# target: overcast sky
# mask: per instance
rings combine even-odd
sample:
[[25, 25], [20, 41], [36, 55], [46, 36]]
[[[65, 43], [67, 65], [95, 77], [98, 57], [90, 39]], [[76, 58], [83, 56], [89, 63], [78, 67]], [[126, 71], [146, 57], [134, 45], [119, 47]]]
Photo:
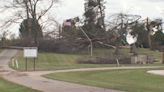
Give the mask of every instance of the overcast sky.
[[[124, 13], [133, 14], [141, 15], [144, 18], [150, 16], [148, 17], [155, 18], [160, 18], [158, 17], [164, 18], [164, 0], [105, 0], [106, 2], [105, 7], [106, 5], [106, 17], [115, 13], [120, 13], [120, 12]], [[60, 7], [56, 7], [58, 8], [53, 12], [56, 12], [56, 19], [61, 22], [62, 21], [65, 19], [78, 16], [82, 16], [84, 12], [84, 0], [62, 0], [61, 4], [60, 2]]]
[[[163, 18], [164, 20], [164, 0], [105, 0], [106, 2], [105, 7], [106, 5], [106, 18], [107, 20], [109, 16], [115, 13], [124, 13], [140, 15], [144, 18], [148, 17], [155, 18]], [[60, 3], [56, 5], [55, 9], [52, 9], [50, 13], [48, 14], [52, 14], [60, 24], [61, 23], [66, 19], [71, 18], [78, 16], [82, 17], [82, 16], [84, 12], [84, 0], [59, 0], [61, 1]], [[12, 29], [14, 32], [18, 32], [19, 25], [17, 25]], [[0, 16], [5, 16], [4, 15], [4, 14], [0, 14]], [[2, 18], [4, 17], [0, 17]]]

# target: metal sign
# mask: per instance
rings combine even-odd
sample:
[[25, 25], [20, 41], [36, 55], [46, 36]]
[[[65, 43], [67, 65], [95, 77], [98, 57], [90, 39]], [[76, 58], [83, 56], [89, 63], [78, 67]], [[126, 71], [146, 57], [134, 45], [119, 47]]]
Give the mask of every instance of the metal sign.
[[26, 59], [25, 62], [25, 68], [27, 72], [27, 59], [29, 58], [33, 58], [34, 64], [33, 68], [34, 66], [34, 70], [35, 72], [36, 63], [36, 59], [38, 56], [38, 48], [36, 47], [24, 47], [24, 58]]
[[38, 54], [38, 48], [36, 47], [25, 47], [24, 50], [24, 57], [27, 58], [37, 58]]

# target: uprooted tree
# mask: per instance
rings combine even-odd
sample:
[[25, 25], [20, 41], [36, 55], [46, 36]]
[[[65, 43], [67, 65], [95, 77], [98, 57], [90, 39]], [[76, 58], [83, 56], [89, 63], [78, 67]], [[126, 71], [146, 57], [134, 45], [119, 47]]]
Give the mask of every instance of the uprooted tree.
[[[105, 4], [104, 0], [85, 0], [85, 4], [84, 21], [80, 21], [82, 20], [76, 17], [76, 18], [67, 19], [63, 24], [63, 26], [62, 39], [69, 40], [70, 44], [74, 44], [72, 45], [76, 46], [76, 49], [83, 49], [87, 47], [92, 48], [91, 43], [97, 43], [101, 40], [105, 39], [105, 34], [106, 28], [104, 20], [105, 18], [105, 8], [104, 4]], [[79, 22], [83, 25], [76, 25], [76, 22]]]
[[131, 32], [130, 31], [131, 35], [136, 36], [138, 36], [137, 39], [136, 45], [139, 47], [149, 48], [152, 49], [156, 49], [162, 45], [162, 42], [164, 34], [162, 32], [163, 28], [162, 30], [162, 19], [159, 19], [151, 20], [148, 18], [145, 19], [141, 21], [137, 21], [134, 25], [131, 26], [132, 31]]
[[133, 15], [120, 13], [118, 14], [116, 14], [109, 17], [111, 18], [108, 24], [109, 27], [108, 32], [109, 32], [113, 35], [113, 39], [115, 43], [114, 43], [116, 47], [115, 52], [116, 55], [119, 54], [119, 49], [121, 45], [127, 45], [126, 41], [126, 37], [128, 33], [128, 29], [134, 24], [142, 17], [138, 15]]

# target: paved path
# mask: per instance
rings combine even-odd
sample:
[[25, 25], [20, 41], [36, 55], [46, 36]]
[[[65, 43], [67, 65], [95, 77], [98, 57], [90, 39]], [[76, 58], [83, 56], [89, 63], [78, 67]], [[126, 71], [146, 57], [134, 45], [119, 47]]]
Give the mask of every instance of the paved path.
[[41, 77], [40, 75], [51, 73], [55, 72], [54, 71], [40, 72], [24, 72], [26, 73], [16, 71], [9, 68], [8, 65], [10, 58], [11, 58], [18, 52], [15, 50], [4, 50], [0, 55], [0, 73], [3, 77], [4, 78], [9, 81], [22, 85], [35, 89], [45, 92], [122, 92], [124, 91], [120, 91], [114, 90], [101, 88], [88, 86], [76, 84], [70, 83], [59, 81], [48, 79]]
[[8, 63], [10, 60], [17, 52], [16, 50], [4, 50], [0, 55], [0, 73], [5, 79], [10, 81], [13, 82], [29, 87], [35, 89], [45, 92], [122, 92], [124, 91], [120, 91], [114, 90], [101, 88], [88, 86], [71, 83], [70, 83], [59, 81], [48, 79], [41, 77], [41, 75], [43, 75], [51, 73], [67, 72], [80, 71], [89, 71], [98, 70], [121, 69], [133, 69], [150, 68], [160, 68], [160, 66], [156, 66], [140, 67], [119, 67], [101, 68], [94, 68], [76, 69], [64, 70], [50, 71], [46, 71], [28, 72], [20, 72], [13, 70], [12, 69], [8, 67]]

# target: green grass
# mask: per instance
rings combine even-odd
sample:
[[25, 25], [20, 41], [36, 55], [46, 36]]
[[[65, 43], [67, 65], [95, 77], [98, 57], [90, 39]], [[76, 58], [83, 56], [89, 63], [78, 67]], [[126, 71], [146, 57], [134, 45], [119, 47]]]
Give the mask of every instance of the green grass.
[[58, 73], [54, 74], [46, 75], [47, 78], [64, 81], [69, 82], [70, 82], [87, 85], [100, 87], [105, 88], [120, 90], [130, 92], [163, 92], [164, 90], [164, 77], [162, 76], [160, 76], [149, 74], [146, 73], [147, 69], [141, 70], [115, 70], [97, 71], [79, 72], [74, 72], [62, 73]]
[[36, 90], [35, 90], [22, 86], [9, 82], [1, 78], [0, 79], [0, 92], [41, 92]]
[[[55, 53], [51, 53], [43, 52], [39, 53], [37, 63], [36, 61], [36, 66], [37, 70], [50, 70], [67, 69], [80, 68], [97, 67], [108, 67], [115, 66], [117, 65], [101, 64], [102, 65], [98, 64], [79, 64], [78, 65], [77, 60], [81, 58], [82, 59], [88, 58], [88, 52], [84, 51], [83, 52], [77, 53], [71, 53], [63, 54]], [[114, 51], [113, 49], [94, 49], [94, 54], [95, 58], [97, 56], [102, 56], [104, 57], [111, 56]], [[155, 56], [156, 58], [160, 60], [161, 56], [161, 54], [162, 53], [158, 52], [151, 51], [147, 49], [140, 49], [137, 51], [141, 54], [146, 54]], [[23, 57], [23, 52], [21, 51], [20, 50], [16, 57], [18, 59], [19, 65], [19, 69], [16, 70], [25, 70], [25, 59]], [[28, 70], [33, 70], [33, 61], [29, 59], [28, 62]], [[123, 52], [125, 55], [129, 55], [129, 49], [122, 49], [121, 52]], [[13, 69], [14, 68], [16, 67], [12, 67], [11, 62], [10, 65]], [[159, 64], [158, 64], [156, 65], [161, 65]]]
[[[84, 55], [74, 54], [62, 54], [52, 53], [48, 53], [44, 52], [46, 53], [39, 53], [38, 57], [39, 57], [36, 62], [36, 66], [37, 70], [53, 70], [66, 69], [81, 68], [96, 67], [105, 66], [103, 67], [108, 66], [114, 66], [112, 65], [104, 65], [106, 64], [102, 65], [88, 64], [79, 64], [77, 63], [77, 59], [83, 56], [85, 57]], [[19, 64], [19, 69], [17, 70], [25, 70], [25, 59], [24, 59], [22, 54], [24, 53], [21, 50], [16, 57], [17, 57]], [[28, 70], [33, 70], [33, 61], [32, 59], [28, 59]], [[11, 67], [11, 62], [10, 65]]]
[[148, 55], [155, 57], [158, 61], [162, 61], [162, 53], [157, 51], [153, 51], [148, 49], [142, 49], [144, 48], [140, 49], [137, 49], [137, 51], [139, 54], [143, 54]]

